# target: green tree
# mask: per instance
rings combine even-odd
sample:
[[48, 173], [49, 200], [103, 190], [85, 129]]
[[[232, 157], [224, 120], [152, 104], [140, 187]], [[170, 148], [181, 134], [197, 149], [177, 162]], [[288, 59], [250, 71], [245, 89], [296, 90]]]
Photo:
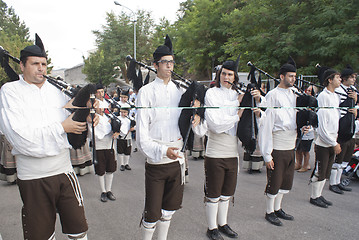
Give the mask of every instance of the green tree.
[[282, 65], [290, 54], [296, 61], [299, 68], [298, 72], [304, 74], [316, 74], [315, 63], [320, 63], [340, 70], [348, 63], [357, 66], [359, 59], [358, 53], [359, 47], [357, 43], [359, 39], [358, 31], [359, 27], [358, 1], [332, 0], [311, 0], [301, 1], [293, 0], [289, 1], [271, 0], [248, 0], [242, 9], [234, 11], [225, 17], [225, 20], [232, 23], [227, 32], [231, 32], [231, 36], [226, 44], [226, 49], [227, 53], [240, 52], [244, 53], [242, 64], [250, 60], [270, 72], [277, 72], [281, 64]]
[[[89, 58], [85, 62], [85, 67], [83, 72], [88, 75], [88, 79], [92, 82], [97, 82], [101, 79], [105, 85], [114, 81], [117, 76], [115, 67], [119, 66], [124, 77], [126, 77], [126, 55], [133, 55], [133, 18], [123, 12], [117, 16], [113, 13], [107, 13], [106, 24], [102, 26], [102, 30], [93, 31], [96, 37], [97, 53], [91, 54]], [[153, 29], [153, 21], [150, 16], [150, 13], [145, 11], [139, 10], [136, 15], [137, 16], [136, 35], [136, 56], [138, 60], [149, 59], [150, 57], [149, 49], [151, 45], [149, 36]], [[98, 71], [101, 66], [104, 71]]]
[[99, 82], [105, 85], [108, 85], [114, 78], [113, 73], [114, 75], [114, 69], [115, 65], [114, 60], [113, 62], [111, 58], [108, 58], [106, 54], [105, 56], [104, 50], [98, 50], [95, 52], [90, 54], [88, 58], [86, 59], [85, 60], [85, 65], [83, 71], [83, 72], [87, 74], [87, 80], [93, 83], [97, 83]]
[[[14, 57], [19, 57], [20, 50], [31, 43], [29, 40], [29, 29], [25, 25], [25, 23], [20, 21], [19, 17], [15, 14], [15, 10], [12, 8], [8, 8], [4, 1], [0, 0], [0, 45], [6, 50]], [[0, 66], [0, 86], [9, 80], [7, 76]], [[9, 63], [17, 73], [20, 73], [20, 69], [19, 65], [10, 60]]]
[[178, 55], [182, 57], [187, 64], [184, 66], [188, 66], [188, 72], [195, 75], [195, 78], [199, 79], [204, 78], [209, 79], [211, 75], [211, 68], [212, 64], [219, 64], [225, 59], [232, 57], [235, 58], [237, 54], [228, 54], [223, 47], [227, 40], [228, 36], [226, 29], [230, 23], [223, 21], [223, 16], [242, 6], [241, 1], [217, 0], [189, 0], [181, 5], [179, 16], [181, 18], [175, 23], [176, 31], [176, 51]]

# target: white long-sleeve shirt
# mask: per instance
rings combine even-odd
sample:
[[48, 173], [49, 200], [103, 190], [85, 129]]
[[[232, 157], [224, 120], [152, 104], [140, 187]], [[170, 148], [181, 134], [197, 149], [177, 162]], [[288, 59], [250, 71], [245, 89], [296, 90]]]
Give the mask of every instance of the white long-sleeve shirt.
[[238, 93], [231, 89], [228, 89], [222, 86], [221, 88], [214, 87], [207, 90], [205, 98], [205, 107], [221, 107], [217, 109], [206, 108], [205, 117], [208, 129], [208, 139], [206, 151], [206, 156], [214, 158], [223, 158], [238, 157], [238, 140], [236, 134], [239, 117], [237, 113], [239, 104], [238, 97]]
[[339, 126], [340, 113], [340, 109], [331, 109], [319, 108], [322, 107], [339, 107], [340, 100], [339, 96], [335, 93], [330, 92], [326, 87], [317, 97], [319, 110], [317, 112], [318, 117], [318, 121], [317, 136], [315, 140], [315, 144], [324, 147], [332, 147], [337, 145], [337, 138]]
[[[291, 88], [287, 89], [277, 87], [266, 94], [266, 105], [268, 108], [265, 112], [265, 118], [260, 122], [262, 123], [259, 129], [258, 140], [261, 153], [265, 161], [269, 163], [272, 159], [272, 152], [274, 149], [279, 150], [290, 150], [295, 148], [296, 132], [296, 112], [295, 108], [296, 104], [296, 96]], [[282, 107], [279, 109], [275, 109], [271, 107]]]
[[34, 179], [51, 176], [70, 171], [72, 170], [69, 154], [69, 150], [70, 146], [67, 139], [67, 135], [64, 130], [61, 124], [69, 115], [63, 107], [70, 100], [62, 92], [46, 81], [41, 88], [24, 81], [21, 75], [20, 80], [4, 84], [0, 91], [0, 128], [13, 147], [12, 153], [15, 157], [17, 162], [17, 169], [18, 177], [23, 180]]
[[118, 118], [120, 119], [121, 123], [120, 131], [120, 135], [123, 139], [125, 136], [125, 139], [131, 139], [131, 133], [129, 131], [131, 128], [131, 120], [129, 118], [120, 116]]
[[[99, 115], [99, 122], [97, 126], [95, 126], [95, 144], [96, 150], [107, 150], [113, 148], [112, 144], [113, 142], [112, 134], [113, 136], [110, 120], [106, 115]], [[91, 129], [90, 126], [89, 129]]]
[[136, 137], [138, 146], [142, 152], [146, 155], [148, 163], [155, 164], [162, 164], [174, 161], [166, 157], [168, 146], [179, 145], [182, 138], [178, 126], [178, 121], [181, 111], [178, 107], [180, 99], [183, 93], [183, 89], [178, 89], [174, 83], [170, 81], [166, 86], [161, 79], [157, 77], [154, 81], [142, 87], [139, 91], [136, 102], [136, 107], [153, 107], [138, 109], [136, 119]]

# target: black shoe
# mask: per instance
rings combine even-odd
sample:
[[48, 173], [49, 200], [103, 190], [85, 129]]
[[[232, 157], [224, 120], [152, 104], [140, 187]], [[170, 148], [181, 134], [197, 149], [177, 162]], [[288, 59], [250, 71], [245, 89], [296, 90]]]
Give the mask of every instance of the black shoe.
[[137, 152], [138, 150], [136, 147], [133, 152]]
[[106, 193], [108, 199], [112, 201], [115, 201], [116, 199], [116, 198], [112, 192], [110, 190], [108, 193], [107, 191], [107, 195]]
[[278, 209], [280, 210], [274, 212], [277, 217], [280, 218], [287, 220], [294, 220], [294, 217], [293, 216], [286, 213], [281, 209]]
[[331, 201], [326, 200], [323, 196], [321, 196], [319, 197], [321, 201], [325, 203], [326, 205], [331, 206], [333, 205]]
[[339, 185], [330, 185], [329, 187], [329, 191], [330, 190], [335, 193], [339, 194], [343, 194], [344, 192], [337, 186]]
[[222, 226], [218, 226], [218, 230], [222, 233], [226, 235], [227, 237], [232, 238], [238, 238], [238, 234], [230, 228], [228, 224], [226, 224]]
[[120, 171], [124, 171], [125, 170], [125, 166], [123, 165], [120, 166]]
[[314, 198], [310, 198], [310, 203], [319, 207], [326, 208], [328, 208], [328, 205], [321, 200], [319, 196], [318, 198], [312, 199]]
[[219, 233], [218, 229], [209, 230], [208, 228], [207, 233], [207, 235], [209, 239], [214, 240], [224, 240], [220, 233]]
[[267, 213], [266, 212], [265, 218], [267, 221], [274, 225], [278, 226], [282, 226], [282, 222], [279, 219], [275, 214], [274, 212], [273, 212], [269, 214]]
[[345, 186], [341, 183], [336, 186], [338, 186], [340, 190], [347, 191], [352, 191], [352, 188], [347, 187]]
[[131, 168], [127, 163], [125, 166], [126, 171], [127, 170], [131, 170]]
[[103, 193], [102, 191], [100, 200], [103, 202], [107, 202], [108, 198], [107, 200], [107, 195], [104, 191]]

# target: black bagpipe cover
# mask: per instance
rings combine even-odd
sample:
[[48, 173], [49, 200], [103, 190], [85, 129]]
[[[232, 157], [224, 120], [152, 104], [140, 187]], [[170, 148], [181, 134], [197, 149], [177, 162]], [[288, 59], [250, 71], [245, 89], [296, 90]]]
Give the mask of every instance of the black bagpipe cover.
[[[87, 103], [90, 98], [90, 94], [94, 94], [96, 92], [96, 88], [93, 84], [89, 84], [84, 87], [80, 89], [75, 98], [73, 102], [73, 106], [81, 107], [85, 108]], [[85, 131], [81, 134], [69, 133], [67, 134], [69, 143], [74, 149], [78, 149], [82, 147], [86, 142], [88, 131], [87, 127]], [[90, 112], [91, 111], [88, 108], [84, 109], [76, 109], [74, 114], [72, 118], [75, 121], [82, 122], [86, 122], [86, 119]]]
[[[353, 113], [347, 112], [344, 116], [340, 118], [339, 122], [338, 139], [338, 143], [343, 143], [350, 140], [353, 137], [355, 129], [355, 121]], [[342, 102], [339, 106], [342, 107], [352, 107], [353, 103], [353, 102], [352, 98], [348, 97], [347, 98], [347, 99]]]
[[[191, 106], [191, 102], [195, 99], [199, 100], [202, 106], [204, 103], [205, 93], [207, 89], [205, 87], [203, 84], [200, 84], [195, 81], [193, 81], [187, 89], [185, 93], [182, 95], [179, 103], [179, 107], [189, 107]], [[184, 140], [185, 140], [187, 133], [188, 130], [191, 126], [191, 118], [193, 114], [194, 109], [182, 109], [178, 122], [181, 135]], [[192, 149], [193, 147], [193, 140], [194, 138], [193, 131], [191, 131], [188, 139], [187, 142], [188, 149]], [[204, 119], [204, 109], [197, 109], [197, 114], [202, 118], [200, 119]]]
[[[119, 112], [113, 112], [113, 117], [111, 117], [111, 128], [113, 133], [120, 132], [121, 125], [121, 121], [117, 118], [118, 115], [119, 117]], [[106, 108], [105, 113], [110, 114]], [[116, 120], [115, 118], [116, 117]]]
[[316, 98], [310, 95], [303, 95], [305, 94], [298, 96], [296, 100], [296, 106], [299, 107], [305, 107], [316, 108], [318, 107], [318, 103]]
[[[252, 110], [250, 109], [245, 109], [243, 112], [237, 127], [237, 136], [242, 143], [243, 146], [247, 153], [251, 154], [255, 151], [256, 147], [256, 139], [253, 139], [252, 134], [253, 129], [252, 122]], [[252, 84], [248, 84], [247, 89], [245, 93], [241, 102], [240, 107], [252, 107], [252, 97], [249, 90], [253, 89], [254, 85]], [[255, 127], [254, 125], [255, 136], [257, 136], [258, 130], [256, 120], [254, 122]]]
[[130, 119], [130, 126], [131, 128], [136, 126], [136, 121], [132, 119]]
[[296, 106], [299, 107], [304, 107], [313, 108], [314, 110], [310, 109], [299, 109], [297, 112], [296, 116], [297, 132], [300, 137], [301, 133], [301, 129], [303, 126], [307, 126], [309, 125], [315, 128], [319, 127], [318, 126], [318, 117], [315, 111], [315, 107], [316, 109], [318, 107], [318, 103], [316, 98], [312, 96], [308, 95], [301, 95], [297, 97], [296, 102]]
[[[351, 113], [347, 113], [339, 120], [339, 124], [338, 139], [337, 138], [338, 143], [343, 143], [350, 140], [353, 137], [354, 133], [355, 124], [353, 114]], [[352, 126], [354, 127], [351, 127]]]

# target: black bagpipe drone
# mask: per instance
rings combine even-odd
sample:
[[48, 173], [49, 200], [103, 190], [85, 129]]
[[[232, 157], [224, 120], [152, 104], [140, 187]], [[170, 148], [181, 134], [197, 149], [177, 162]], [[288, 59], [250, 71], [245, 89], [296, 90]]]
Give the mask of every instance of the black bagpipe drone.
[[[178, 107], [183, 107], [179, 119], [179, 127], [182, 137], [184, 140], [183, 148], [180, 151], [184, 152], [187, 145], [188, 149], [192, 149], [193, 143], [194, 134], [192, 130], [192, 120], [197, 113], [204, 120], [204, 108], [190, 109], [193, 105], [195, 100], [199, 101], [202, 107], [204, 104], [204, 99], [207, 88], [205, 85], [201, 84], [196, 81], [192, 81], [184, 78], [172, 71], [172, 75], [180, 79], [178, 80], [170, 80], [179, 88], [183, 87], [186, 91], [182, 95]], [[137, 61], [129, 55], [125, 59], [130, 62], [127, 72], [127, 76], [133, 83], [135, 91], [137, 91], [143, 86], [149, 83], [149, 75], [150, 71], [156, 73], [158, 72], [155, 69]], [[136, 65], [137, 65], [146, 69], [149, 70], [149, 72], [143, 83], [141, 68], [136, 69]]]
[[[95, 115], [95, 111], [93, 107], [95, 100], [95, 96], [96, 88], [93, 84], [89, 84], [84, 87], [80, 88], [74, 88], [60, 78], [55, 78], [45, 75], [42, 77], [46, 78], [49, 83], [57, 88], [62, 92], [73, 100], [72, 104], [75, 108], [66, 108], [70, 113], [74, 113], [72, 120], [80, 122], [86, 122], [87, 117], [90, 115], [93, 121]], [[71, 133], [67, 133], [69, 144], [75, 149], [80, 149], [86, 143], [88, 131], [87, 126], [85, 131], [80, 134]], [[6, 50], [1, 47], [0, 50], [2, 54], [11, 59], [16, 63], [20, 64], [20, 60], [17, 58], [9, 54]], [[17, 79], [14, 74], [8, 74], [8, 72], [13, 72], [16, 74], [11, 68], [12, 71], [10, 71], [10, 66], [5, 64], [7, 70], [6, 72], [10, 78], [13, 81], [19, 79], [17, 75]], [[92, 138], [93, 154], [93, 163], [97, 164], [96, 156], [95, 152], [95, 139], [93, 134]], [[91, 99], [92, 107], [90, 108], [87, 107], [87, 102]], [[41, 44], [42, 46], [42, 42], [38, 43], [40, 39], [36, 39], [36, 45]], [[94, 135], [94, 127], [92, 120], [92, 129]]]

